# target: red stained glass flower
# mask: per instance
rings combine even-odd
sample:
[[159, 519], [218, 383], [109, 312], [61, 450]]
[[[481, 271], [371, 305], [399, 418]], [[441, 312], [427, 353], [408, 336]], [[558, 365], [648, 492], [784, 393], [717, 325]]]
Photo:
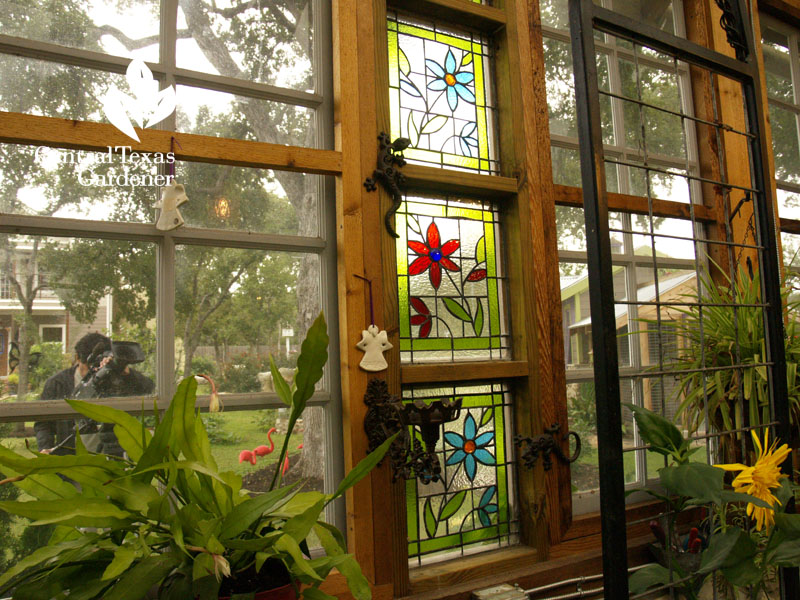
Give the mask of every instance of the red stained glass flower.
[[432, 327], [432, 316], [424, 301], [419, 298], [411, 297], [410, 302], [412, 306], [417, 312], [418, 314], [411, 316], [410, 321], [411, 325], [417, 325], [421, 326], [419, 332], [419, 338], [427, 338], [431, 331]]
[[413, 240], [408, 242], [408, 247], [419, 255], [409, 267], [409, 275], [418, 275], [429, 269], [430, 282], [437, 291], [441, 283], [441, 269], [444, 268], [450, 271], [460, 271], [460, 267], [447, 257], [453, 254], [460, 246], [460, 241], [455, 239], [447, 241], [442, 245], [439, 231], [435, 222], [431, 222], [427, 230], [427, 244]]

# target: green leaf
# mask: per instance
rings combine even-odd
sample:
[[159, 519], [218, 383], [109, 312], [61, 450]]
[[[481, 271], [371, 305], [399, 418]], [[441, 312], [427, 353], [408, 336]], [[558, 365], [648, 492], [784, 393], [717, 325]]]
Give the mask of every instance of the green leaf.
[[437, 521], [432, 509], [431, 503], [431, 499], [429, 498], [425, 500], [424, 511], [424, 519], [426, 532], [429, 538], [433, 538], [435, 536], [438, 525]]
[[800, 514], [790, 514], [778, 512], [774, 513], [775, 526], [789, 539], [800, 539]]
[[661, 482], [672, 493], [691, 498], [699, 502], [710, 502], [721, 503], [721, 493], [723, 489], [724, 470], [701, 463], [689, 463], [676, 466], [663, 468], [659, 470]]
[[[171, 403], [155, 430], [151, 440], [138, 463], [134, 469], [133, 473], [138, 474], [148, 469], [152, 466], [163, 462], [170, 452], [171, 441], [173, 434], [173, 427], [175, 404]], [[145, 479], [145, 481], [150, 481], [152, 477]]]
[[278, 396], [286, 406], [291, 406], [292, 400], [292, 396], [290, 386], [283, 377], [274, 361], [272, 355], [270, 355], [270, 370], [272, 375], [273, 385]]
[[422, 127], [420, 131], [420, 135], [427, 134], [431, 134], [436, 132], [443, 128], [446, 124], [449, 118], [442, 115], [437, 115], [425, 123]]
[[151, 587], [160, 582], [179, 564], [180, 560], [176, 554], [170, 553], [155, 554], [143, 559], [125, 573], [116, 585], [104, 596], [104, 600], [139, 600], [144, 597]]
[[6, 590], [5, 585], [12, 580], [19, 574], [30, 568], [34, 567], [55, 557], [60, 555], [66, 551], [81, 547], [90, 541], [86, 538], [79, 539], [41, 547], [37, 549], [11, 567], [0, 576], [0, 593]]
[[290, 535], [283, 535], [275, 542], [275, 548], [281, 552], [288, 554], [291, 559], [289, 562], [296, 566], [299, 572], [317, 581], [323, 581], [310, 565], [308, 560], [303, 557], [300, 547], [296, 541]]
[[448, 519], [456, 513], [461, 507], [466, 497], [467, 492], [466, 490], [462, 490], [450, 498], [440, 511], [439, 520], [443, 521]]
[[708, 548], [704, 551], [698, 572], [703, 573], [709, 573], [722, 567], [726, 562], [731, 552], [743, 533], [741, 529], [737, 528], [731, 528], [724, 532], [714, 534], [710, 539]]
[[355, 485], [371, 471], [383, 458], [391, 445], [399, 434], [399, 431], [386, 440], [377, 448], [358, 463], [347, 475], [338, 486], [336, 491], [330, 499], [330, 501], [342, 495], [349, 489]]
[[67, 403], [78, 412], [98, 422], [114, 424], [114, 432], [121, 446], [128, 454], [133, 461], [139, 461], [144, 451], [142, 444], [143, 431], [145, 440], [148, 443], [151, 437], [144, 424], [129, 414], [114, 408], [83, 401], [67, 399]]
[[479, 297], [477, 300], [477, 306], [475, 319], [473, 321], [473, 326], [476, 336], [481, 336], [483, 330], [484, 322], [484, 317], [482, 303]]
[[461, 305], [451, 298], [443, 298], [445, 306], [450, 313], [457, 318], [463, 321], [471, 323], [472, 319], [466, 310]]
[[629, 589], [631, 594], [639, 594], [656, 585], [667, 585], [670, 581], [670, 571], [661, 565], [653, 563], [642, 568], [634, 572], [629, 579]]
[[346, 543], [343, 534], [334, 526], [319, 520], [314, 526], [314, 530], [324, 549], [328, 555], [341, 554], [346, 551]]
[[221, 527], [222, 535], [220, 539], [224, 540], [234, 538], [247, 529], [261, 516], [289, 495], [296, 489], [299, 482], [294, 483], [249, 499], [233, 508], [226, 516]]
[[666, 455], [676, 452], [684, 446], [684, 439], [681, 433], [673, 423], [657, 414], [642, 407], [627, 403], [623, 405], [632, 411], [641, 437], [650, 446], [653, 451]]
[[308, 535], [324, 509], [327, 499], [324, 495], [316, 503], [300, 514], [290, 519], [283, 525], [282, 530], [285, 534], [290, 536], [298, 543], [302, 542]]
[[398, 47], [398, 58], [399, 68], [402, 73], [407, 76], [409, 75], [411, 70], [409, 61], [406, 55], [402, 49]]
[[317, 588], [305, 588], [302, 593], [302, 598], [309, 600], [336, 600], [336, 597], [327, 594], [323, 592]]
[[476, 264], [478, 265], [486, 261], [486, 256], [485, 237], [481, 237], [478, 241], [476, 245], [475, 251], [476, 259]]
[[195, 582], [210, 576], [214, 576], [215, 571], [213, 557], [209, 554], [205, 552], [199, 552], [194, 558], [192, 570], [192, 577]]
[[122, 510], [108, 501], [96, 498], [76, 498], [54, 501], [32, 501], [28, 502], [10, 501], [0, 502], [0, 509], [13, 514], [33, 520], [37, 526], [52, 523], [82, 527], [112, 527], [120, 525], [118, 521], [131, 517], [131, 513]]
[[771, 555], [770, 564], [781, 567], [796, 567], [800, 562], [800, 540], [794, 539], [784, 541], [776, 547], [773, 554]]
[[176, 446], [173, 450], [180, 451], [189, 461], [203, 461], [203, 453], [197, 438], [195, 404], [197, 383], [193, 377], [187, 377], [179, 384], [172, 401], [175, 406], [173, 421]]
[[296, 387], [293, 397], [293, 411], [302, 412], [308, 400], [314, 394], [316, 384], [323, 376], [323, 370], [328, 358], [328, 349], [329, 339], [324, 314], [320, 314], [308, 330], [306, 337], [301, 346], [301, 350], [297, 360], [297, 368], [294, 381]]
[[105, 570], [101, 578], [103, 580], [110, 580], [116, 578], [129, 568], [138, 555], [137, 551], [130, 547], [120, 547], [114, 554], [114, 558]]

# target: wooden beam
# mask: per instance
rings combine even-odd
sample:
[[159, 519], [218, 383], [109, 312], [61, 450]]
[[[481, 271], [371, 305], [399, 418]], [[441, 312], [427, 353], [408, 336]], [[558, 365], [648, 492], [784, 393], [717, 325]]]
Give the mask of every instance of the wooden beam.
[[506, 15], [503, 10], [484, 4], [480, 4], [466, 0], [389, 0], [387, 3], [389, 7], [411, 12], [417, 15], [432, 17], [441, 20], [448, 21], [490, 33], [495, 32], [506, 23]]
[[[74, 149], [90, 151], [107, 152], [109, 147], [127, 147], [127, 152], [168, 153], [173, 146], [176, 159], [199, 162], [329, 175], [339, 175], [342, 170], [342, 154], [337, 151], [313, 149], [245, 140], [237, 140], [208, 136], [151, 129], [135, 128], [141, 141], [137, 143], [110, 124], [90, 122], [4, 112], [0, 111], [0, 142]], [[173, 136], [178, 143], [172, 144]]]
[[489, 380], [494, 379], [505, 379], [528, 376], [529, 372], [529, 365], [527, 361], [485, 361], [463, 362], [448, 364], [423, 364], [403, 365], [401, 369], [401, 380], [404, 385], [410, 384]]
[[761, 10], [768, 14], [791, 24], [796, 27], [800, 27], [800, 2], [797, 0], [758, 0], [757, 10], [752, 11], [757, 14], [758, 10]]
[[800, 234], [800, 220], [785, 218], [780, 218], [780, 231], [792, 234]]
[[477, 196], [482, 198], [505, 199], [517, 193], [518, 187], [518, 182], [516, 178], [466, 172], [412, 164], [408, 164], [401, 169], [406, 178], [406, 187], [411, 194], [415, 191], [434, 192], [445, 194], [462, 194], [468, 196]]

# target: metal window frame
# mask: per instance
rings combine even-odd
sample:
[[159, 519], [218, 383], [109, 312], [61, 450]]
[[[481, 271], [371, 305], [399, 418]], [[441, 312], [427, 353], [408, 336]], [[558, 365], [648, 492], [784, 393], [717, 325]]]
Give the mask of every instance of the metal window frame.
[[[777, 422], [777, 436], [790, 440], [791, 427], [789, 415], [780, 278], [772, 201], [767, 198], [770, 178], [765, 159], [767, 155], [766, 142], [761, 130], [765, 117], [760, 88], [759, 68], [753, 53], [754, 44], [747, 14], [737, 0], [730, 0], [728, 7], [741, 25], [737, 54], [743, 57], [737, 60], [647, 26], [580, 0], [569, 0], [579, 132], [581, 139], [581, 168], [586, 222], [593, 331], [601, 334], [594, 337], [598, 427], [600, 446], [600, 491], [602, 499], [601, 520], [605, 598], [628, 598], [627, 545], [623, 473], [619, 367], [615, 341], [615, 322], [608, 221], [608, 212], [594, 44], [594, 29], [622, 36], [737, 81], [742, 85], [745, 114], [754, 138], [750, 143], [753, 182], [758, 238], [764, 249], [761, 259], [762, 298], [768, 307], [765, 311], [765, 334], [768, 360], [773, 364], [769, 387], [773, 420]], [[798, 598], [798, 573], [796, 569], [781, 569], [781, 599]], [[783, 464], [784, 472], [792, 466]]]
[[[0, 233], [11, 234], [134, 240], [154, 243], [156, 247], [156, 395], [158, 408], [166, 409], [174, 392], [175, 338], [175, 258], [177, 245], [198, 245], [313, 254], [320, 256], [320, 303], [329, 323], [329, 361], [324, 377], [324, 391], [316, 392], [308, 404], [324, 408], [327, 426], [324, 438], [326, 492], [330, 492], [343, 475], [343, 442], [341, 434], [341, 385], [338, 364], [339, 349], [336, 244], [335, 186], [332, 176], [319, 176], [318, 205], [319, 236], [315, 237], [279, 235], [186, 227], [170, 232], [157, 231], [153, 224], [105, 222], [19, 215], [3, 215]], [[311, 0], [314, 35], [313, 51], [314, 92], [307, 92], [194, 71], [176, 67], [177, 23], [179, 0], [160, 0], [159, 61], [146, 63], [163, 86], [186, 85], [312, 109], [316, 136], [314, 148], [334, 149], [333, 111], [332, 24], [331, 3], [324, 0]], [[0, 53], [115, 73], [124, 73], [131, 59], [82, 49], [0, 34]], [[62, 402], [38, 402], [0, 406], [0, 422], [26, 420], [51, 416], [67, 416], [74, 413]], [[248, 410], [283, 407], [275, 393], [227, 394], [225, 398], [227, 410]], [[137, 399], [109, 399], [101, 402], [134, 413], [140, 413], [141, 401]], [[345, 504], [338, 501], [330, 515], [340, 526], [345, 520]], [[174, 132], [177, 118], [174, 113], [157, 127]]]

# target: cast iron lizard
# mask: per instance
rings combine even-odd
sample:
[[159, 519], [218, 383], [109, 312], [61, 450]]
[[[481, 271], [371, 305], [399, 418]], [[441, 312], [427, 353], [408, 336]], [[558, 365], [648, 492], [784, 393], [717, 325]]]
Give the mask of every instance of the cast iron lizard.
[[377, 167], [374, 171], [372, 177], [368, 177], [363, 184], [368, 192], [378, 189], [376, 185], [379, 181], [392, 198], [393, 204], [385, 216], [385, 224], [388, 232], [395, 238], [399, 237], [392, 224], [391, 218], [401, 206], [402, 200], [401, 186], [405, 183], [405, 176], [398, 170], [406, 164], [402, 152], [412, 144], [408, 138], [398, 138], [392, 142], [389, 135], [383, 132], [378, 137], [380, 148], [377, 163]]

